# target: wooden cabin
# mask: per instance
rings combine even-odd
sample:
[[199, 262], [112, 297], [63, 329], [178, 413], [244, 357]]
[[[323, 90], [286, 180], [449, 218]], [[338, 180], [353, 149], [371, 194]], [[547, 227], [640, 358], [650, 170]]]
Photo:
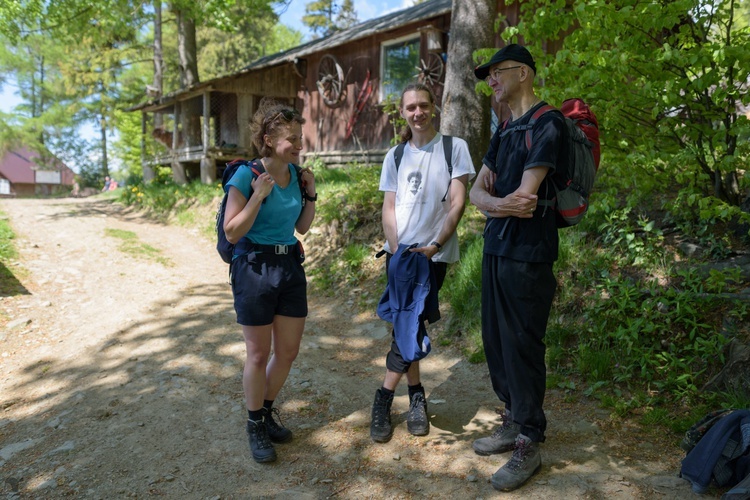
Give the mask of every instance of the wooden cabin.
[[142, 160], [145, 171], [158, 165], [172, 166], [175, 181], [185, 182], [197, 179], [209, 184], [220, 177], [226, 162], [234, 158], [256, 156], [247, 126], [261, 99], [268, 96], [293, 104], [307, 120], [303, 128], [305, 158], [317, 157], [330, 166], [342, 166], [355, 161], [367, 164], [380, 164], [395, 132], [382, 108], [390, 96], [397, 98], [404, 85], [413, 80], [423, 81], [432, 87], [439, 101], [442, 95], [452, 0], [430, 0], [421, 4], [361, 23], [354, 27], [259, 60], [237, 73], [207, 81], [143, 103], [129, 110], [142, 112]]

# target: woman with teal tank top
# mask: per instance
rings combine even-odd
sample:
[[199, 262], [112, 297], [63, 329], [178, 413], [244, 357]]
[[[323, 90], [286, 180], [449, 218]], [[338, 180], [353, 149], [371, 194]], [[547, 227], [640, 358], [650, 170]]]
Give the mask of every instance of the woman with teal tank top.
[[250, 127], [254, 144], [260, 155], [264, 171], [256, 176], [248, 166], [241, 166], [224, 188], [228, 194], [224, 226], [227, 238], [236, 248], [231, 267], [231, 278], [237, 322], [241, 325], [246, 347], [246, 360], [243, 373], [243, 386], [248, 414], [247, 428], [251, 453], [255, 461], [262, 463], [276, 461], [276, 453], [273, 443], [283, 443], [292, 440], [292, 432], [283, 426], [273, 403], [285, 382], [298, 353], [307, 313], [306, 277], [302, 264], [303, 255], [295, 233], [305, 234], [310, 228], [315, 215], [316, 192], [314, 175], [309, 168], [297, 168], [302, 148], [302, 126], [304, 119], [295, 108], [264, 98], [253, 118]]

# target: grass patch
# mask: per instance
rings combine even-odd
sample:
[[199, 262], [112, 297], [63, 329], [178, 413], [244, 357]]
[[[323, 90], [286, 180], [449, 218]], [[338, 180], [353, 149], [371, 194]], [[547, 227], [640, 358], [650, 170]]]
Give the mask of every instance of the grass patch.
[[[15, 245], [15, 234], [8, 220], [7, 214], [0, 212], [0, 297], [4, 297], [21, 294], [28, 293], [28, 292], [18, 279], [17, 275], [26, 275], [26, 270], [11, 261], [19, 257]], [[12, 266], [15, 271], [10, 271]]]
[[172, 261], [162, 255], [160, 250], [140, 241], [135, 233], [131, 231], [122, 230], [118, 229], [106, 228], [105, 233], [107, 236], [121, 240], [120, 251], [135, 258], [146, 260], [154, 261], [161, 264], [166, 267], [171, 267], [174, 265]]
[[14, 244], [15, 235], [8, 221], [7, 213], [0, 212], [0, 260], [5, 261], [12, 259], [17, 258], [17, 253]]

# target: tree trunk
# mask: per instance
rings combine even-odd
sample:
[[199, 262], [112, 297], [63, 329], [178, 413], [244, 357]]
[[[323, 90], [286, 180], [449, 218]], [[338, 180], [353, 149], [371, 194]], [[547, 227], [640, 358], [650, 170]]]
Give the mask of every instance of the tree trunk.
[[[163, 58], [162, 35], [162, 5], [161, 0], [154, 0], [154, 9], [155, 13], [154, 18], [154, 56], [153, 60], [154, 66], [154, 74], [153, 85], [157, 97], [163, 96]], [[161, 116], [158, 112], [155, 116], [155, 120], [162, 121]], [[158, 126], [163, 125], [159, 122]]]
[[199, 79], [197, 63], [196, 29], [194, 20], [190, 18], [181, 10], [176, 10], [176, 14], [178, 29], [178, 50], [180, 61], [181, 83], [182, 88], [187, 88], [195, 84], [199, 83]]
[[102, 176], [109, 176], [108, 162], [107, 153], [107, 140], [106, 133], [107, 129], [106, 124], [106, 117], [103, 109], [100, 118], [100, 127], [102, 146]]
[[468, 143], [474, 166], [479, 167], [489, 145], [491, 120], [489, 97], [480, 95], [475, 91], [476, 79], [473, 74], [474, 61], [471, 54], [476, 49], [494, 47], [494, 24], [497, 14], [497, 0], [478, 0], [470, 2], [463, 0], [453, 0], [451, 20], [451, 31], [448, 50], [441, 122], [441, 132], [448, 135], [454, 135], [465, 139]]
[[[154, 0], [153, 4], [154, 10], [154, 43], [153, 47], [154, 53], [153, 57], [154, 71], [154, 75], [153, 84], [155, 97], [161, 97], [163, 94], [163, 58], [162, 35], [162, 4], [161, 0]], [[145, 183], [150, 183], [156, 177], [152, 167], [144, 164], [142, 167], [143, 171], [143, 179]], [[163, 118], [161, 113], [154, 113], [153, 129], [159, 129], [163, 128]]]

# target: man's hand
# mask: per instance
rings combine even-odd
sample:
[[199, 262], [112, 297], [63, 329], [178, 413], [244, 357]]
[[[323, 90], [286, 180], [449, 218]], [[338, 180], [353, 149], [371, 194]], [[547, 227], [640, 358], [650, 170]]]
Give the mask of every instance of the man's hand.
[[503, 198], [497, 198], [497, 208], [489, 207], [485, 215], [492, 217], [506, 217], [511, 216], [521, 218], [532, 218], [537, 205], [538, 195], [516, 191]]
[[436, 246], [432, 245], [426, 245], [428, 246], [419, 247], [408, 250], [413, 253], [416, 252], [424, 254], [428, 259], [432, 259], [432, 257], [440, 250]]

